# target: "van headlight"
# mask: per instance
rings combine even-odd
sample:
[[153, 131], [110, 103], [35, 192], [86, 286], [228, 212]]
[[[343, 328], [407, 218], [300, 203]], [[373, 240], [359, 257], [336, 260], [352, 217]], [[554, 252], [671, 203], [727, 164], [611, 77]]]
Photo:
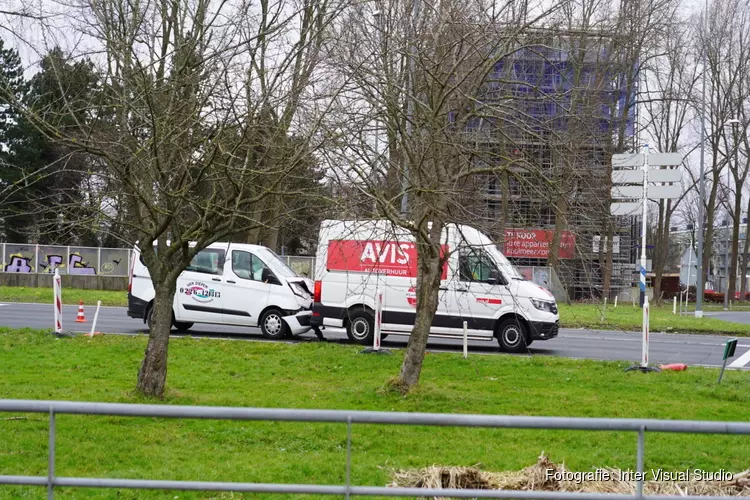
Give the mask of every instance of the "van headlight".
[[289, 284], [294, 294], [306, 300], [310, 299], [311, 297], [310, 293], [308, 292], [306, 288], [298, 283], [294, 282]]
[[556, 314], [557, 310], [556, 303], [532, 298], [531, 302], [534, 307], [539, 310]]

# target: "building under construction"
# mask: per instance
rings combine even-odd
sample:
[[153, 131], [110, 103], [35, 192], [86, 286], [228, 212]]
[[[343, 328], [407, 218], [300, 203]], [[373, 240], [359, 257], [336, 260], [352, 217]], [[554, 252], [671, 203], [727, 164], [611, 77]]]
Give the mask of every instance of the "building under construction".
[[483, 89], [481, 116], [471, 119], [466, 128], [466, 135], [478, 152], [471, 161], [480, 164], [506, 165], [508, 169], [497, 169], [502, 173], [476, 177], [470, 189], [472, 193], [471, 213], [474, 223], [481, 219], [483, 227], [504, 249], [507, 256], [519, 267], [552, 265], [571, 299], [599, 297], [604, 289], [608, 230], [613, 235], [610, 294], [628, 294], [633, 277], [638, 231], [631, 217], [613, 217], [609, 216], [611, 157], [613, 153], [627, 151], [633, 147], [635, 118], [635, 66], [620, 55], [616, 40], [607, 33], [540, 30], [528, 37], [512, 56], [498, 60]]

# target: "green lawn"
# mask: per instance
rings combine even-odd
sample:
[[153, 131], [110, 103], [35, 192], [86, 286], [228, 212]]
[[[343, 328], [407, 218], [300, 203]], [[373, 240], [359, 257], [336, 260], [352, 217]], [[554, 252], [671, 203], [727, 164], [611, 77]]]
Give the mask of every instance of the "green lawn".
[[[78, 304], [80, 300], [83, 300], [85, 305], [96, 305], [97, 301], [101, 300], [103, 306], [127, 306], [127, 290], [117, 291], [89, 290], [68, 288], [63, 288], [63, 300], [65, 304]], [[53, 303], [53, 289], [42, 287], [35, 288], [31, 287], [18, 287], [0, 286], [0, 302], [16, 302]]]
[[[605, 309], [603, 304], [576, 304], [570, 305], [558, 304], [562, 326], [572, 328], [609, 329], [632, 331], [640, 331], [642, 323], [642, 309], [629, 303], [620, 303], [616, 309], [609, 303]], [[706, 316], [697, 320], [693, 315], [673, 315], [672, 310], [672, 304], [659, 307], [650, 306], [650, 331], [657, 332], [723, 334], [738, 336], [750, 336], [750, 325], [727, 322]], [[723, 309], [718, 306], [712, 306], [704, 311], [718, 311]]]
[[[466, 360], [455, 354], [431, 354], [426, 357], [421, 386], [408, 397], [382, 393], [383, 384], [398, 371], [402, 353], [396, 350], [392, 356], [363, 356], [357, 347], [322, 343], [286, 344], [182, 338], [171, 340], [167, 404], [244, 406], [599, 417], [627, 417], [748, 421], [750, 372], [728, 371], [721, 386], [716, 385], [717, 371], [699, 368], [658, 374], [623, 373], [628, 363], [619, 363], [503, 355], [477, 355]], [[341, 484], [344, 480], [346, 434], [344, 425], [100, 417], [60, 415], [57, 420], [57, 475], [64, 476]], [[380, 486], [389, 483], [390, 469], [438, 465], [481, 465], [488, 470], [515, 470], [534, 463], [542, 451], [573, 470], [589, 471], [594, 466], [635, 468], [636, 436], [628, 433], [470, 429], [357, 425], [353, 426], [353, 483]], [[113, 336], [61, 339], [40, 332], [0, 329], [0, 398], [19, 398], [118, 402], [143, 402], [131, 393], [146, 342], [146, 338]], [[738, 471], [750, 468], [750, 437], [646, 434], [646, 470], [657, 467], [675, 470], [697, 467]], [[26, 414], [24, 420], [9, 420], [0, 413], [0, 474], [46, 475], [47, 416]], [[238, 498], [234, 495], [63, 489], [61, 496], [68, 498]], [[44, 497], [44, 488], [0, 488], [0, 498]]]
[[[620, 303], [616, 309], [609, 303], [605, 312], [603, 304], [577, 304], [571, 305], [559, 304], [562, 326], [568, 328], [610, 329], [633, 331], [640, 331], [642, 320], [641, 309], [629, 303]], [[704, 333], [738, 335], [750, 335], [750, 325], [735, 324], [707, 317], [700, 319], [685, 315], [681, 317], [672, 314], [671, 304], [660, 307], [651, 307], [651, 330], [685, 333]], [[63, 301], [67, 304], [77, 304], [82, 299], [85, 305], [95, 305], [97, 300], [101, 300], [103, 306], [127, 306], [127, 293], [123, 291], [108, 291], [86, 290], [63, 288]], [[52, 288], [0, 287], [0, 301], [19, 302], [33, 302], [52, 303]], [[724, 308], [720, 305], [706, 304], [705, 311], [718, 311]], [[743, 310], [740, 306], [735, 310]]]

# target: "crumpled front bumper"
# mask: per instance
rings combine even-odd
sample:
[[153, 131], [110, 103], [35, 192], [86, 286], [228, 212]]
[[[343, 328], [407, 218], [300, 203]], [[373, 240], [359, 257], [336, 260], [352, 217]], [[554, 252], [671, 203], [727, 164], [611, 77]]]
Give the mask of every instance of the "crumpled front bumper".
[[292, 335], [299, 335], [307, 332], [311, 330], [311, 323], [312, 311], [308, 310], [304, 310], [292, 315], [284, 316], [283, 319], [288, 326]]

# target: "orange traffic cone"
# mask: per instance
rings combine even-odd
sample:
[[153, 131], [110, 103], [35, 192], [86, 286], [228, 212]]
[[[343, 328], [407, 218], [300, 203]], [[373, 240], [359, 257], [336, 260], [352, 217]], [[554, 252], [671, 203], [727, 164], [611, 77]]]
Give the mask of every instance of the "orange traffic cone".
[[79, 303], [79, 308], [77, 318], [74, 322], [85, 323], [86, 321], [84, 314], [84, 311], [83, 302], [82, 299]]

